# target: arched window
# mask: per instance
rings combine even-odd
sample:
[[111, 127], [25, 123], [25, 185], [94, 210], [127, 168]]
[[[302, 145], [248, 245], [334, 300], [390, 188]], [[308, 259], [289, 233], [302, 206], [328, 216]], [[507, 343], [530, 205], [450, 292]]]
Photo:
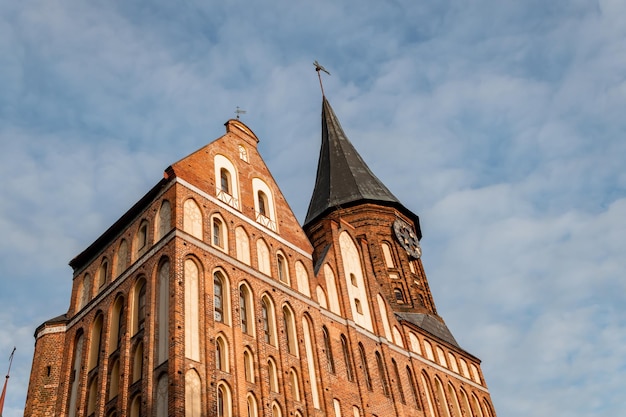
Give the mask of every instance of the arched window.
[[390, 393], [385, 370], [384, 364], [381, 356], [379, 352], [376, 351], [375, 354], [378, 370], [381, 383], [383, 391], [383, 394], [388, 397], [390, 396]]
[[90, 347], [89, 356], [88, 369], [91, 370], [97, 367], [99, 363], [101, 347], [101, 341], [103, 322], [103, 317], [101, 313], [98, 313], [92, 325]]
[[298, 291], [307, 296], [310, 297], [311, 293], [310, 294], [309, 279], [308, 274], [306, 269], [304, 265], [301, 261], [296, 261], [295, 266], [296, 275]]
[[185, 417], [201, 417], [201, 381], [198, 372], [194, 369], [188, 369], [185, 374]]
[[92, 286], [91, 277], [88, 273], [84, 275], [81, 287], [79, 292], [80, 296], [78, 305], [77, 310], [82, 309], [89, 301], [91, 297], [91, 290]]
[[342, 417], [340, 402], [337, 398], [334, 398], [333, 401], [333, 406], [335, 417]]
[[108, 270], [108, 262], [105, 258], [102, 262], [98, 272], [98, 288], [102, 288], [105, 284], [106, 283], [109, 271]]
[[216, 337], [215, 341], [216, 347], [215, 346], [216, 364], [216, 369], [226, 372], [229, 372], [229, 358], [230, 358], [228, 342], [226, 340], [221, 334]]
[[243, 333], [248, 334], [252, 336], [255, 334], [254, 327], [254, 313], [252, 296], [252, 292], [246, 283], [242, 283], [239, 288], [240, 297], [239, 301], [240, 309], [240, 317], [241, 329]]
[[139, 342], [135, 348], [133, 356], [132, 373], [131, 377], [132, 384], [142, 379], [143, 373], [143, 355], [144, 349], [143, 342]]
[[294, 401], [296, 401], [300, 402], [301, 400], [300, 396], [299, 379], [296, 370], [292, 367], [289, 372], [290, 381], [291, 389], [291, 394]]
[[444, 351], [443, 350], [440, 346], [436, 346], [437, 358], [440, 365], [447, 368], [447, 363]]
[[472, 401], [473, 407], [475, 411], [476, 417], [484, 417], [480, 403], [480, 402], [477, 396], [473, 393], [472, 394]]
[[223, 282], [220, 275], [217, 271], [214, 275], [214, 320], [217, 322], [224, 322], [224, 294]]
[[285, 333], [287, 348], [288, 353], [298, 356], [297, 341], [297, 335], [295, 325], [295, 320], [294, 315], [291, 309], [287, 305], [283, 305], [283, 314]]
[[78, 389], [81, 379], [80, 374], [82, 367], [82, 356], [84, 338], [82, 332], [77, 337], [74, 344], [73, 357], [73, 363], [71, 375], [71, 383], [69, 399], [68, 417], [75, 417], [77, 413], [77, 405]]
[[442, 415], [448, 417], [452, 417], [448, 405], [449, 404], [441, 381], [437, 376], [434, 377], [435, 385], [435, 389], [436, 395], [439, 401], [440, 406]]
[[110, 354], [119, 349], [121, 340], [122, 333], [123, 315], [123, 311], [124, 301], [121, 296], [116, 299], [111, 312], [110, 326], [109, 333], [109, 349], [108, 353]]
[[128, 266], [128, 245], [126, 240], [122, 239], [118, 248], [116, 256], [117, 263], [116, 264], [116, 270], [114, 276], [118, 276], [122, 274], [126, 270]]
[[466, 360], [462, 358], [460, 358], [461, 370], [463, 376], [467, 378], [470, 378], [468, 367]]
[[483, 399], [484, 413], [485, 416], [488, 417], [494, 417], [494, 414], [490, 405], [486, 399]]
[[253, 394], [248, 392], [247, 397], [247, 417], [258, 417], [258, 409], [256, 400]]
[[240, 226], [235, 229], [236, 247], [236, 258], [247, 265], [250, 265], [250, 249], [249, 240], [248, 236], [243, 227]]
[[371, 391], [373, 390], [372, 383], [368, 367], [368, 364], [365, 350], [363, 345], [359, 341], [358, 347], [361, 364], [364, 373], [366, 385], [368, 390]]
[[420, 355], [422, 355], [421, 348], [419, 343], [419, 339], [417, 337], [414, 333], [410, 332], [409, 335], [409, 340], [411, 348], [412, 351]]
[[457, 362], [455, 355], [451, 352], [448, 352], [448, 361], [452, 370], [457, 373], [459, 373], [459, 370]]
[[479, 372], [477, 367], [475, 364], [471, 363], [470, 366], [472, 378], [476, 383], [481, 384], [481, 380]]
[[287, 261], [284, 255], [280, 251], [277, 255], [277, 262], [278, 280], [290, 286], [290, 281]]
[[337, 314], [341, 314], [339, 299], [335, 277], [335, 275], [333, 271], [328, 264], [324, 264], [324, 273], [326, 284], [326, 288], [328, 293], [329, 305], [329, 310]]
[[348, 232], [344, 230], [339, 234], [339, 244], [341, 252], [342, 264], [346, 281], [345, 290], [347, 290], [347, 300], [350, 300], [349, 306], [351, 311], [352, 317], [356, 324], [370, 331], [374, 331], [373, 324], [368, 301], [369, 295], [366, 288], [361, 253], [355, 242]]
[[233, 164], [229, 159], [222, 155], [216, 155], [214, 160], [215, 166], [216, 188], [216, 194], [217, 198], [234, 208], [239, 210], [239, 196], [237, 180], [237, 173]]
[[332, 348], [329, 335], [328, 330], [324, 325], [322, 329], [324, 345], [328, 371], [333, 374], [335, 373], [335, 369], [334, 360], [332, 352]]
[[159, 377], [157, 384], [156, 393], [156, 417], [168, 417], [168, 388], [169, 382], [167, 374], [164, 374]]
[[211, 219], [212, 227], [212, 239], [211, 241], [213, 246], [218, 248], [226, 252], [228, 248], [228, 236], [227, 229], [225, 223], [221, 217], [217, 215], [213, 215]]
[[87, 416], [95, 416], [97, 400], [98, 395], [97, 390], [97, 378], [95, 377], [90, 381], [89, 385], [87, 403]]
[[395, 268], [393, 260], [390, 247], [387, 243], [382, 243], [381, 245], [385, 262], [387, 268]]
[[403, 291], [399, 288], [395, 288], [394, 290], [394, 294], [396, 302], [399, 304], [403, 304], [405, 303]]
[[146, 251], [148, 247], [148, 222], [144, 219], [140, 224], [137, 233], [135, 237], [135, 260]]
[[248, 162], [248, 153], [246, 148], [242, 145], [238, 145], [239, 155], [240, 159], [244, 161], [244, 162]]
[[317, 300], [321, 307], [327, 309], [328, 305], [327, 301], [326, 294], [322, 288], [319, 284], [316, 288], [316, 290]]
[[258, 191], [257, 193], [258, 209], [259, 214], [263, 216], [267, 217], [267, 210], [268, 202], [267, 195], [262, 191]]
[[467, 395], [465, 391], [461, 388], [460, 391], [461, 397], [461, 401], [463, 406], [466, 411], [468, 417], [475, 417], [475, 415], [470, 405], [470, 403]]
[[401, 402], [406, 405], [406, 401], [403, 389], [400, 375], [398, 367], [396, 362], [395, 359], [392, 359], [392, 364], [394, 372], [394, 376], [396, 380], [397, 389], [399, 393]]
[[220, 190], [225, 193], [230, 194], [231, 194], [231, 188], [232, 190], [230, 174], [227, 169], [221, 167], [220, 172]]
[[275, 232], [277, 231], [274, 202], [272, 197], [272, 193], [268, 185], [264, 181], [259, 178], [253, 178], [252, 182], [253, 188], [253, 194], [255, 197], [255, 205], [256, 221], [260, 224]]
[[187, 199], [183, 205], [183, 230], [187, 233], [197, 238], [198, 239], [202, 240], [203, 236], [203, 232], [202, 231], [203, 227], [202, 214], [200, 209], [197, 203], [192, 199]]
[[362, 309], [361, 301], [357, 298], [355, 298], [354, 301], [355, 307], [357, 314], [363, 315], [363, 307]]
[[380, 294], [377, 294], [377, 303], [379, 308], [379, 312], [382, 321], [384, 333], [387, 340], [391, 341], [392, 339], [391, 330], [387, 314], [386, 305], [384, 300]]
[[199, 335], [200, 323], [199, 300], [200, 299], [199, 292], [200, 272], [197, 264], [191, 259], [184, 260], [184, 307], [185, 311], [184, 322], [185, 326], [184, 330], [185, 338], [185, 357], [196, 361], [200, 361], [200, 344]]
[[357, 406], [353, 406], [353, 417], [361, 417], [361, 414], [359, 408]]
[[394, 343], [399, 346], [404, 348], [404, 344], [401, 333], [398, 327], [394, 325], [393, 329], [393, 333]]
[[138, 395], [132, 399], [130, 409], [130, 417], [140, 417], [141, 415], [141, 397], [142, 396]]
[[421, 377], [427, 402], [429, 414], [430, 417], [437, 417], [439, 413], [436, 410], [432, 396], [432, 390], [428, 376], [422, 372]]
[[272, 302], [268, 296], [264, 295], [261, 301], [262, 313], [262, 317], [264, 336], [264, 341], [274, 346], [277, 346], [276, 336], [275, 313], [274, 306]]
[[341, 340], [342, 349], [346, 371], [346, 376], [349, 381], [353, 381], [354, 377], [351, 357], [350, 350], [347, 339], [343, 333], [340, 338]]
[[272, 392], [277, 393], [279, 392], [279, 388], [277, 370], [276, 365], [273, 359], [273, 358], [270, 357], [268, 361], [268, 375], [270, 390]]
[[260, 238], [257, 242], [257, 256], [258, 270], [266, 275], [271, 276], [271, 271], [269, 250], [267, 244]]
[[456, 390], [453, 385], [449, 382], [447, 386], [448, 390], [448, 394], [450, 399], [450, 407], [452, 410], [452, 415], [457, 416], [461, 416], [461, 410]]
[[314, 358], [314, 341], [311, 329], [311, 318], [305, 313], [302, 318], [302, 325], [304, 337], [304, 345], [310, 385], [310, 391], [315, 409], [320, 409], [321, 407], [320, 403], [319, 388], [317, 382], [316, 368]]
[[109, 378], [108, 401], [114, 398], [118, 395], [119, 391], [120, 367], [120, 361], [116, 359], [113, 363], [109, 376]]
[[170, 265], [167, 260], [160, 265], [158, 273], [158, 283], [157, 328], [158, 332], [157, 365], [165, 362], [168, 358], [169, 334], [169, 283]]
[[272, 404], [272, 417], [282, 417], [282, 412], [279, 404], [275, 401]]
[[244, 359], [244, 370], [245, 378], [247, 382], [254, 383], [255, 381], [254, 362], [254, 358], [253, 354], [250, 349], [246, 348], [243, 355]]
[[156, 218], [155, 226], [156, 232], [156, 237], [155, 241], [159, 240], [167, 234], [171, 228], [171, 208], [170, 204], [168, 200], [163, 200], [157, 217]]
[[420, 400], [416, 383], [414, 379], [413, 374], [409, 366], [406, 366], [407, 379], [408, 379], [411, 390], [415, 405], [417, 409], [421, 409], [421, 407]]
[[432, 361], [435, 361], [432, 345], [429, 341], [425, 340], [424, 341], [425, 353], [427, 358]]

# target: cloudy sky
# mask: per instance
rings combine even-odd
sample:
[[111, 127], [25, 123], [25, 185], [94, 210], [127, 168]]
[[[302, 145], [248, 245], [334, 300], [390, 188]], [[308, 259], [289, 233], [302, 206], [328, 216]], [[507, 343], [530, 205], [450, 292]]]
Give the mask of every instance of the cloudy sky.
[[369, 166], [407, 207], [421, 216], [423, 260], [439, 311], [463, 347], [483, 360], [483, 368], [499, 417], [620, 416], [626, 408], [626, 173], [626, 3], [619, 0], [386, 0], [290, 2], [187, 1], [91, 1], [35, 0], [0, 2], [0, 292], [0, 373], [4, 376], [12, 346], [17, 346], [3, 417], [19, 417], [23, 412], [34, 344], [33, 331], [43, 321], [68, 311], [72, 274], [67, 262], [95, 239], [162, 177], [165, 167], [220, 136], [237, 106], [248, 111], [241, 119], [260, 137], [260, 151], [299, 219], [303, 220], [313, 186], [320, 135], [321, 94], [312, 62], [317, 59], [333, 74], [324, 79], [326, 94], [346, 132]]

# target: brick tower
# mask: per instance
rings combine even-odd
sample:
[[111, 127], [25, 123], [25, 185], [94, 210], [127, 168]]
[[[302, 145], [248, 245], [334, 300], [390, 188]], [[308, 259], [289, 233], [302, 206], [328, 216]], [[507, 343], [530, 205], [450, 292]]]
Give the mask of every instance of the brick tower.
[[303, 228], [298, 222], [258, 152], [256, 135], [238, 119], [226, 122], [226, 134], [167, 168], [161, 180], [92, 244], [70, 262], [73, 272], [73, 287], [68, 313], [43, 323], [35, 332], [36, 344], [25, 410], [25, 416], [184, 417], [424, 416], [429, 417], [496, 417], [478, 359], [461, 348], [437, 312], [421, 262], [419, 217], [403, 206], [369, 169], [343, 131], [325, 96], [322, 105], [322, 142], [315, 186]]

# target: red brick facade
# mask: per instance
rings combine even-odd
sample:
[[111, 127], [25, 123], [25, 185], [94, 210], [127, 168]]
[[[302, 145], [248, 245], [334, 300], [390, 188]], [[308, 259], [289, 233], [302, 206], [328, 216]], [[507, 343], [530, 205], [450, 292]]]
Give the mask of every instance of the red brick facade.
[[[225, 135], [166, 169], [165, 178], [95, 242], [73, 260], [74, 282], [68, 313], [37, 328], [35, 353], [25, 411], [26, 416], [337, 416], [377, 416], [496, 417], [477, 358], [461, 349], [452, 338], [432, 329], [447, 329], [437, 312], [420, 259], [411, 259], [393, 234], [392, 224], [398, 217], [411, 224], [412, 220], [392, 207], [368, 203], [337, 210], [302, 229], [256, 149], [258, 138], [238, 120], [228, 121]], [[359, 301], [371, 317], [371, 330], [358, 324], [350, 294], [351, 277], [345, 271], [340, 235], [346, 232], [357, 248], [367, 297]], [[214, 164], [222, 156], [229, 161], [226, 186]], [[332, 312], [330, 299], [336, 293], [339, 312]], [[381, 249], [384, 242], [390, 249], [392, 266]], [[194, 213], [188, 200], [192, 199], [201, 215], [192, 221]], [[383, 318], [377, 295], [384, 301], [387, 319]], [[166, 286], [159, 279], [169, 264]], [[270, 373], [269, 360], [276, 365], [276, 376]], [[261, 240], [267, 245], [269, 257], [264, 257]], [[167, 352], [164, 360], [158, 356], [162, 345]], [[334, 285], [325, 272], [334, 273]], [[104, 261], [107, 273], [100, 279]], [[159, 323], [159, 317], [167, 317], [167, 323]], [[268, 258], [270, 269], [263, 271]]]

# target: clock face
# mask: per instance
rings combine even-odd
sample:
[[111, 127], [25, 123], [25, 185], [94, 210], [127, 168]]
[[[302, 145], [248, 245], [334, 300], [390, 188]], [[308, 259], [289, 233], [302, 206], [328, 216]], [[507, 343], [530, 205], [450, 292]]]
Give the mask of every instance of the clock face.
[[421, 248], [419, 244], [419, 240], [412, 226], [406, 222], [400, 219], [396, 219], [394, 222], [393, 227], [394, 232], [397, 239], [401, 245], [407, 252], [408, 255], [416, 259], [421, 257]]

